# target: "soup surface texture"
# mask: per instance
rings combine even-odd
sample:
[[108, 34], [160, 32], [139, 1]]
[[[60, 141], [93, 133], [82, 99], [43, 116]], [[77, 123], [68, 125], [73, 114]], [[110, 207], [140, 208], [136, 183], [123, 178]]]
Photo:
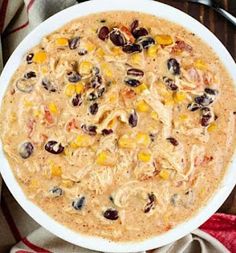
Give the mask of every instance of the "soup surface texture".
[[119, 241], [143, 240], [167, 231], [190, 218], [202, 207], [206, 204], [219, 185], [232, 158], [235, 145], [236, 94], [231, 78], [218, 58], [210, 48], [194, 34], [175, 24], [147, 14], [121, 11], [95, 14], [77, 19], [42, 39], [41, 43], [29, 51], [12, 78], [3, 101], [1, 109], [1, 136], [5, 153], [17, 179], [27, 196], [55, 220], [78, 232]]

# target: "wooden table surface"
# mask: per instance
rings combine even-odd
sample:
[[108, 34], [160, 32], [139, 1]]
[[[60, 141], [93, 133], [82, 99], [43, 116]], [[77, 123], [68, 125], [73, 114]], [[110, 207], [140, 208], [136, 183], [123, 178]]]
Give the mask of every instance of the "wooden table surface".
[[[223, 17], [215, 11], [206, 6], [201, 5], [192, 3], [188, 3], [187, 1], [183, 0], [157, 0], [163, 3], [168, 4], [181, 10], [187, 13], [199, 21], [211, 30], [221, 41], [226, 47], [231, 54], [235, 61], [236, 59], [236, 27], [230, 23]], [[219, 0], [221, 6], [227, 10], [231, 10], [229, 11], [236, 16], [236, 0]]]

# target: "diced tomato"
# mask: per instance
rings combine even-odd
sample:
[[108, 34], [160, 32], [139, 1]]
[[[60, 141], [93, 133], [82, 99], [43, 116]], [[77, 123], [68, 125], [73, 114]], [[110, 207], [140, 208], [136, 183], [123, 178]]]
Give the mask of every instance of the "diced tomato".
[[77, 120], [73, 119], [69, 122], [68, 123], [66, 127], [66, 129], [69, 133], [72, 129], [78, 129], [78, 126], [76, 125], [76, 121]]
[[45, 114], [46, 115], [44, 115], [47, 122], [47, 123], [52, 124], [54, 122], [53, 119], [52, 115], [46, 106], [44, 110]]
[[172, 48], [171, 54], [172, 53], [179, 53], [185, 51], [191, 53], [192, 51], [192, 47], [188, 44], [185, 42], [181, 40], [177, 40], [175, 43], [175, 44]]
[[130, 31], [127, 27], [122, 25], [122, 26], [119, 27], [120, 31], [123, 32], [123, 33], [128, 41], [132, 43], [136, 42], [135, 41], [135, 39]]

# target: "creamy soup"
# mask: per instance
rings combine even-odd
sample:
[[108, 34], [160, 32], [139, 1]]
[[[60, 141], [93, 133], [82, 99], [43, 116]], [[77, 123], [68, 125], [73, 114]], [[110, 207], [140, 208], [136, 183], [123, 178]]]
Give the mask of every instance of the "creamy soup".
[[218, 58], [210, 48], [194, 34], [175, 24], [147, 14], [120, 11], [95, 14], [77, 19], [42, 39], [41, 43], [27, 53], [12, 78], [3, 101], [1, 111], [1, 136], [4, 150], [16, 177], [27, 197], [57, 221], [72, 229], [81, 233], [98, 236], [116, 241], [142, 240], [162, 233], [187, 220], [206, 204], [219, 185], [232, 158], [235, 142], [236, 95], [231, 78]]

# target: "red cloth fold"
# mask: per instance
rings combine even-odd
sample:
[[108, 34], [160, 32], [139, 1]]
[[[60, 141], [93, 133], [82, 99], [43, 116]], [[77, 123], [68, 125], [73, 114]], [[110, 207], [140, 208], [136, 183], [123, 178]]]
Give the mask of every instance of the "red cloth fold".
[[216, 213], [210, 218], [204, 224], [200, 226], [200, 229], [204, 231], [214, 237], [222, 243], [225, 247], [229, 249], [230, 252], [235, 253], [236, 253], [236, 216], [234, 215], [225, 214], [221, 213]]

